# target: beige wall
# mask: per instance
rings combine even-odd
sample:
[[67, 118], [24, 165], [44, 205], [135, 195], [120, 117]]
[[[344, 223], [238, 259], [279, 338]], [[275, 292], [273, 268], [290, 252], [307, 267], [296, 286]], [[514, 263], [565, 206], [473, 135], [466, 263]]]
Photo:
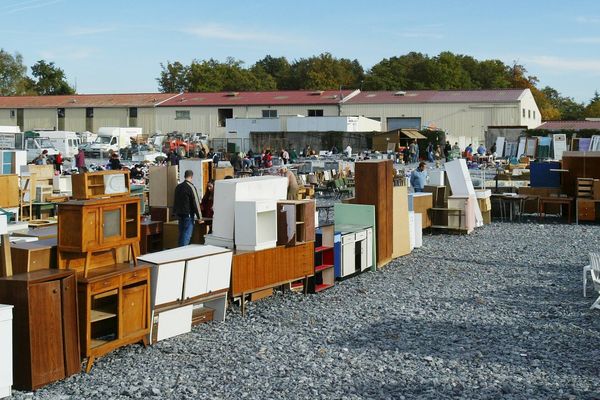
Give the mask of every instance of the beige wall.
[[58, 129], [57, 112], [57, 108], [52, 108], [50, 109], [24, 109], [24, 131], [38, 129]]
[[94, 108], [93, 127], [93, 132], [97, 132], [100, 127], [128, 127], [128, 108]]
[[136, 126], [142, 128], [144, 134], [152, 135], [156, 130], [156, 121], [155, 108], [149, 107], [139, 108], [138, 107], [137, 122]]
[[[277, 110], [278, 116], [291, 115], [308, 115], [308, 109], [322, 109], [325, 116], [338, 116], [338, 105], [304, 106], [243, 106], [225, 107], [227, 106], [211, 107], [158, 107], [155, 109], [156, 115], [156, 129], [165, 133], [175, 131], [201, 133], [209, 134], [210, 139], [225, 137], [226, 133], [225, 127], [218, 127], [218, 108], [233, 108], [233, 117], [242, 118], [258, 118], [262, 117], [262, 110], [271, 109]], [[190, 111], [190, 120], [175, 120], [176, 111]]]
[[10, 117], [10, 113], [11, 109], [0, 109], [0, 126], [17, 126], [16, 109], [15, 112], [15, 117], [13, 118]]
[[86, 129], [86, 112], [85, 108], [65, 108], [65, 131], [84, 132]]

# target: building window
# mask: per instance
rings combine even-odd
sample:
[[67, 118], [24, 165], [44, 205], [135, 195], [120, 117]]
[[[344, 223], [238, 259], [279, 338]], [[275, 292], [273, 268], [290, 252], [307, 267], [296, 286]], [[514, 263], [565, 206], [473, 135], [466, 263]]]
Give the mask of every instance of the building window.
[[526, 116], [526, 110], [524, 109], [522, 109], [522, 117], [525, 118]]
[[130, 107], [129, 110], [129, 117], [132, 118], [137, 118], [138, 114], [138, 110], [137, 107]]
[[16, 116], [16, 110], [12, 109], [10, 111], [10, 118], [15, 118]]
[[534, 120], [536, 117], [536, 112], [537, 111], [533, 110], [533, 116]]
[[90, 107], [88, 108], [86, 108], [86, 118], [93, 118], [94, 114], [94, 109]]
[[191, 119], [189, 110], [176, 110], [175, 113], [175, 120], [189, 120]]
[[58, 118], [65, 118], [65, 108], [57, 108], [57, 114]]
[[277, 118], [277, 110], [269, 109], [267, 110], [262, 110], [262, 117], [265, 118]]
[[226, 125], [226, 119], [234, 118], [233, 117], [233, 109], [229, 108], [225, 108], [227, 109], [218, 109], [218, 126], [221, 127], [225, 127]]
[[309, 109], [308, 112], [308, 116], [311, 117], [323, 117], [324, 113], [323, 114], [323, 109]]
[[531, 118], [531, 110], [528, 110], [528, 118]]

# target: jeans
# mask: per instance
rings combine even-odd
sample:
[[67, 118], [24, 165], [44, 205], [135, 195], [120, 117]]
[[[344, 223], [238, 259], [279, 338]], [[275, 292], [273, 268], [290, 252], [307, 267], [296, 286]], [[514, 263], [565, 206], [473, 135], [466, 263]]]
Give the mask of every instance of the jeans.
[[179, 221], [178, 223], [179, 233], [178, 243], [179, 247], [189, 245], [193, 231], [194, 225], [194, 220], [193, 215], [179, 215]]
[[424, 192], [424, 190], [425, 189], [421, 188], [414, 187], [414, 192], [417, 193]]

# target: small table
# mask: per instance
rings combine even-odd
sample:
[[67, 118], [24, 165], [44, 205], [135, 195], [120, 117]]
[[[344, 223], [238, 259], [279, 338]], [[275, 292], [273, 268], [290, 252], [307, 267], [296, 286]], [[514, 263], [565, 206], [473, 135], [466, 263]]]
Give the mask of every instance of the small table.
[[[573, 197], [539, 197], [540, 211], [540, 219], [545, 216], [545, 207], [547, 204], [551, 204], [568, 205], [568, 223], [571, 224], [571, 212], [573, 200]], [[562, 212], [562, 206], [561, 209]]]
[[462, 228], [462, 217], [464, 210], [459, 208], [444, 208], [434, 207], [430, 209], [431, 211], [431, 221], [437, 221], [436, 215], [437, 213], [446, 212], [450, 217], [450, 214], [456, 214], [458, 217], [458, 227], [452, 227], [448, 225], [435, 225], [433, 224], [429, 226], [430, 232], [434, 229], [447, 229], [456, 230], [459, 232], [467, 229]]
[[43, 211], [47, 211], [49, 212], [51, 217], [56, 216], [57, 214], [56, 209], [57, 211], [57, 203], [51, 202], [32, 202], [32, 206], [33, 212], [35, 219], [41, 219], [42, 213]]
[[[514, 221], [514, 217], [518, 217], [520, 222], [523, 211], [525, 202], [529, 201], [534, 200], [539, 202], [539, 196], [521, 195], [504, 195], [499, 197], [500, 203], [501, 219], [504, 220], [504, 215], [506, 203], [509, 205], [510, 221]], [[516, 207], [515, 215], [513, 215], [513, 211]], [[539, 210], [539, 203], [538, 205], [538, 212]]]

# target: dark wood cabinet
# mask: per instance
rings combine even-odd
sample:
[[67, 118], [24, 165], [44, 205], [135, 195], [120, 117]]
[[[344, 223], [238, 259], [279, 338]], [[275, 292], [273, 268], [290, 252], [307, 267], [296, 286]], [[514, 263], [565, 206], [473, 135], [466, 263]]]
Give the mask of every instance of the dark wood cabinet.
[[394, 172], [393, 165], [391, 160], [368, 160], [355, 163], [355, 204], [375, 205], [376, 218], [376, 250], [377, 266], [383, 266], [392, 259], [393, 245], [393, 182]]
[[163, 246], [163, 221], [151, 221], [142, 221], [140, 225], [141, 229], [140, 240], [140, 255], [161, 251]]
[[74, 271], [48, 269], [0, 278], [0, 303], [14, 304], [13, 327], [13, 361], [14, 387], [21, 390], [34, 390], [52, 382], [65, 378], [80, 371], [80, 353], [78, 337], [77, 288]]
[[141, 341], [146, 345], [149, 332], [150, 309], [149, 305], [150, 293], [150, 273], [147, 265], [134, 268], [126, 264], [117, 264], [112, 266], [91, 270], [87, 277], [80, 276], [78, 282], [80, 333], [80, 340], [82, 352], [88, 359], [86, 371], [90, 370], [95, 358], [103, 355], [119, 347]]

